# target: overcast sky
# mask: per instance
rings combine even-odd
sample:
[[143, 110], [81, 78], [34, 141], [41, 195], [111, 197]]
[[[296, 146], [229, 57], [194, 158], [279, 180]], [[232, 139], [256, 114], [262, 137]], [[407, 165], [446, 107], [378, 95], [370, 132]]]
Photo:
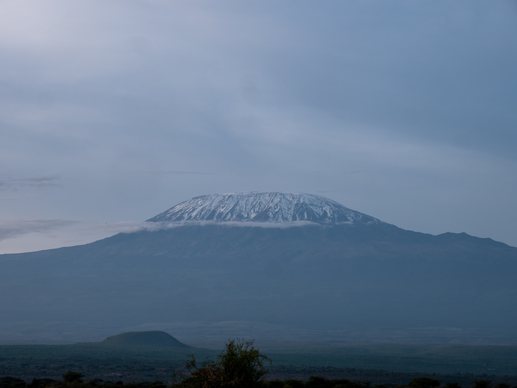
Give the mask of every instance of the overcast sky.
[[517, 245], [517, 1], [438, 0], [428, 1], [355, 1], [253, 0], [249, 1], [69, 0], [0, 0], [0, 253], [18, 252], [85, 243], [128, 229], [182, 201], [198, 195], [242, 191], [304, 192], [326, 196], [348, 207], [404, 228], [429, 233], [464, 232]]

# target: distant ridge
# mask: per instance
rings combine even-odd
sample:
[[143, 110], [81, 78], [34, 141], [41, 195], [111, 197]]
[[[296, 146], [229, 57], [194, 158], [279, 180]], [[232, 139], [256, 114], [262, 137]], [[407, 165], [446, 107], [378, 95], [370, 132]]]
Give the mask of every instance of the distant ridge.
[[303, 221], [321, 224], [358, 223], [362, 224], [369, 223], [382, 223], [378, 219], [350, 209], [334, 201], [324, 197], [310, 194], [298, 193], [268, 192], [243, 192], [239, 193], [213, 194], [196, 197], [183, 202], [148, 220], [148, 222], [172, 222], [195, 221], [230, 222], [255, 222], [278, 223], [289, 223], [299, 221]]
[[186, 348], [190, 346], [182, 343], [167, 333], [162, 331], [144, 331], [140, 332], [128, 332], [108, 337], [104, 340], [100, 344], [122, 346], [137, 346], [160, 347], [167, 347]]

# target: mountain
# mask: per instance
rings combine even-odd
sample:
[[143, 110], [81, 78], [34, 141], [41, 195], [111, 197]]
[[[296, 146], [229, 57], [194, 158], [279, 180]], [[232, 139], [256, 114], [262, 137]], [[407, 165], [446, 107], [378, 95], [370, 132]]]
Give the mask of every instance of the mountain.
[[360, 223], [381, 223], [377, 219], [347, 208], [336, 202], [324, 197], [309, 194], [275, 193], [262, 193], [252, 192], [250, 193], [232, 193], [220, 195], [216, 194], [202, 196], [183, 202], [164, 212], [148, 220], [148, 222], [212, 221], [217, 222], [229, 222], [233, 221], [244, 222], [287, 223], [303, 221], [321, 224]]
[[517, 297], [517, 249], [496, 241], [459, 234], [447, 233], [437, 236], [404, 230], [350, 209], [326, 198], [304, 194], [270, 193], [237, 193], [196, 197], [148, 220], [140, 231], [120, 234], [86, 245], [19, 254], [0, 255], [0, 341], [41, 339], [47, 342], [94, 340], [101, 334], [119, 331], [165, 330], [196, 346], [195, 340], [216, 341], [236, 337], [294, 341], [323, 340], [413, 342], [516, 343]]
[[158, 347], [181, 348], [189, 348], [189, 346], [182, 343], [167, 333], [160, 331], [144, 331], [140, 332], [128, 332], [108, 337], [100, 343], [104, 345], [115, 346], [135, 346]]

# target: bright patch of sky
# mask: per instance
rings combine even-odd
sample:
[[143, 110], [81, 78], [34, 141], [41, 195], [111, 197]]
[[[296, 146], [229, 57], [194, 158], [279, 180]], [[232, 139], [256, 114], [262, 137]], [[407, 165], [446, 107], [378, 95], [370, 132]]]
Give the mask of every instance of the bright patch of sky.
[[18, 252], [85, 243], [127, 229], [189, 198], [205, 194], [250, 191], [304, 192], [326, 196], [346, 206], [406, 229], [436, 234], [453, 231], [491, 238], [517, 246], [517, 151], [517, 3], [511, 1], [490, 2], [473, 0], [418, 2], [352, 1], [344, 2], [282, 1], [129, 1], [1, 0], [0, 5], [0, 237], [0, 252]]

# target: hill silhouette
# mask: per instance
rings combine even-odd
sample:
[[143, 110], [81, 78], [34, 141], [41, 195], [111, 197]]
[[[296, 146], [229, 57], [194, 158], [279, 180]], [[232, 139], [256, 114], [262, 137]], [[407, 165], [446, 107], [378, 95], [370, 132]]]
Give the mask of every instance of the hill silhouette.
[[108, 337], [104, 340], [100, 344], [122, 346], [137, 346], [160, 347], [167, 347], [186, 348], [190, 346], [182, 343], [167, 333], [162, 331], [144, 331], [140, 332], [128, 332]]

